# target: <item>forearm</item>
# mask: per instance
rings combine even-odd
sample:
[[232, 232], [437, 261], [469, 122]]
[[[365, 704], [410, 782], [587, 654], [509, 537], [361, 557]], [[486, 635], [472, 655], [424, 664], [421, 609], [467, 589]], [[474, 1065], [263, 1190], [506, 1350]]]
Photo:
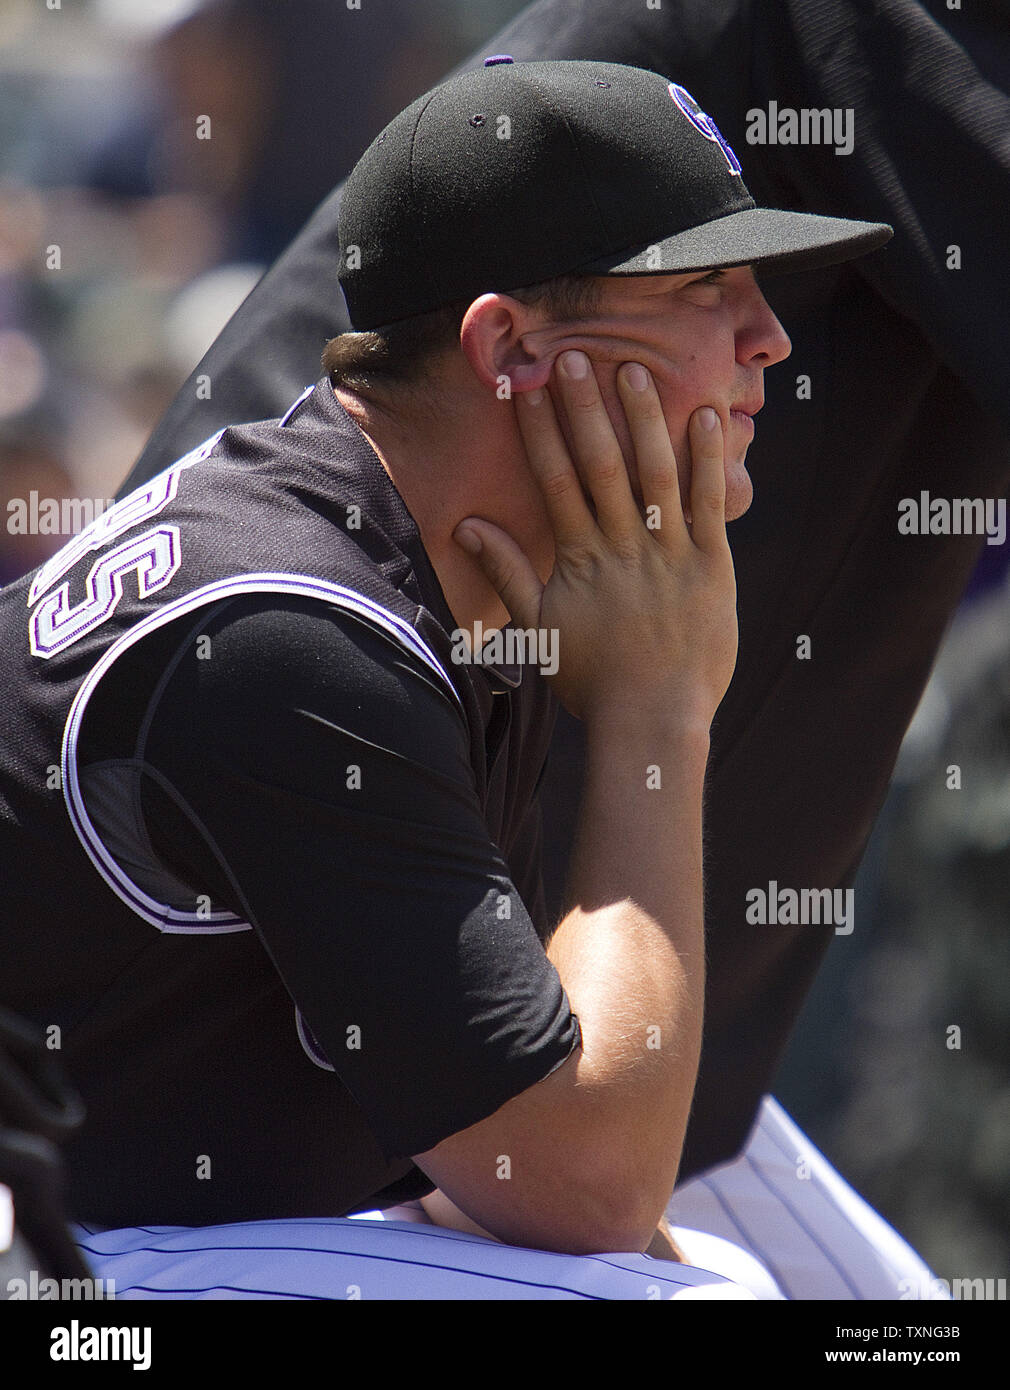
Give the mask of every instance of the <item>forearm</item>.
[[581, 1025], [582, 1045], [552, 1071], [477, 1124], [416, 1157], [419, 1165], [452, 1202], [500, 1240], [578, 1253], [649, 1248], [674, 1186], [697, 1074], [703, 1013], [702, 799], [712, 717], [729, 685], [736, 654], [735, 581], [725, 530], [725, 453], [718, 412], [707, 406], [691, 414], [691, 522], [682, 510], [677, 465], [655, 384], [622, 367], [616, 380], [635, 446], [642, 500], [663, 513], [662, 529], [646, 527], [596, 382], [564, 354], [554, 384], [567, 404], [582, 473], [575, 468], [546, 394], [533, 392], [515, 415], [557, 535], [554, 571], [545, 585], [514, 539], [486, 519], [469, 516], [459, 530], [517, 624], [559, 629], [563, 660], [552, 679], [559, 700], [587, 726], [587, 778], [569, 885], [571, 907], [546, 949]]
[[[444, 1193], [438, 1189], [421, 1199], [421, 1204], [429, 1220], [435, 1225], [492, 1240], [498, 1239], [471, 1219], [446, 1197]], [[645, 1253], [653, 1258], [686, 1264], [686, 1258], [674, 1239], [668, 1223], [664, 1217], [660, 1221]]]
[[629, 706], [588, 721], [586, 781], [567, 894], [571, 907], [547, 949], [582, 1025], [583, 1053], [579, 1067], [580, 1088], [608, 1138], [626, 1157], [628, 1181], [640, 1184], [658, 1219], [673, 1188], [697, 1074], [703, 1014], [704, 964], [702, 861], [702, 792], [709, 745], [706, 723], [673, 715], [652, 716]]

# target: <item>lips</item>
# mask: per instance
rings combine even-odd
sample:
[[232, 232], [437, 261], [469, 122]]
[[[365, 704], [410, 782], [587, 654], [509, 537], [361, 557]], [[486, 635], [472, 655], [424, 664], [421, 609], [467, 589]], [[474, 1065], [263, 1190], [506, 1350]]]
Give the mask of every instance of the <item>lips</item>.
[[754, 399], [740, 402], [730, 407], [730, 419], [736, 423], [739, 428], [746, 432], [749, 436], [755, 433], [755, 423], [753, 417], [763, 406], [763, 399]]

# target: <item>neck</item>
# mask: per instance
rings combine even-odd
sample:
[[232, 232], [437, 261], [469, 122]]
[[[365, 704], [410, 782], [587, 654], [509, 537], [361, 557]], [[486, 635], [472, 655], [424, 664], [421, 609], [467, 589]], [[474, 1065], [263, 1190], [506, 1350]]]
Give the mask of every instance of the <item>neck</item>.
[[[487, 482], [508, 475], [508, 469], [495, 467], [503, 448], [486, 421], [482, 425], [467, 409], [436, 421], [369, 400], [339, 387], [334, 389], [338, 400], [365, 435], [412, 516], [457, 627], [472, 632], [478, 619], [486, 630], [501, 627], [509, 621], [508, 612], [476, 561], [462, 550], [451, 537], [456, 526], [467, 515], [478, 515], [496, 521], [507, 504]], [[481, 440], [481, 447], [475, 453], [474, 440]]]

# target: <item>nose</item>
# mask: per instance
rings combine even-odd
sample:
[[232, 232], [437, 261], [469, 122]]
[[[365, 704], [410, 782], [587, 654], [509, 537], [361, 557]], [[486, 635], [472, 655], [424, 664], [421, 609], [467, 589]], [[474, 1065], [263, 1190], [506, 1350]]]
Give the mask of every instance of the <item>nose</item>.
[[758, 285], [754, 280], [751, 294], [747, 296], [736, 338], [737, 348], [737, 360], [745, 365], [767, 368], [785, 360], [792, 351], [791, 341], [777, 317], [772, 310]]

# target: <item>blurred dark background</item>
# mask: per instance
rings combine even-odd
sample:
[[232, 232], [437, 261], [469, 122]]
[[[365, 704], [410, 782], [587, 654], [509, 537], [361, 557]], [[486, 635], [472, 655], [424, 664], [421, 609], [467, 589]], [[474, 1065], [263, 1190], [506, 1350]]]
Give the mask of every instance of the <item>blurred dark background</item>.
[[[164, 409], [241, 300], [383, 125], [523, 7], [511, 0], [367, 0], [362, 11], [335, 0], [76, 0], [53, 10], [36, 0], [1, 0], [0, 5], [0, 499], [0, 584], [37, 565], [66, 538], [57, 534], [21, 535], [6, 504], [18, 497], [112, 499]], [[208, 115], [212, 124], [201, 139], [199, 121]]]
[[[51, 11], [40, 0], [0, 0], [0, 585], [40, 563], [67, 539], [60, 532], [21, 534], [8, 503], [21, 499], [112, 499], [163, 411], [244, 296], [387, 120], [525, 7], [521, 0], [364, 0], [363, 12], [349, 11], [342, 0], [79, 0]], [[1010, 1249], [1010, 1060], [1006, 1026], [1010, 1015], [1010, 604], [1004, 548], [987, 548], [903, 749], [895, 783], [857, 882], [859, 936], [835, 941], [778, 1078], [777, 1095], [849, 1181], [901, 1231], [943, 1278], [1006, 1276]], [[210, 114], [212, 139], [193, 139], [199, 117]], [[953, 765], [960, 768], [961, 790], [947, 786]]]

